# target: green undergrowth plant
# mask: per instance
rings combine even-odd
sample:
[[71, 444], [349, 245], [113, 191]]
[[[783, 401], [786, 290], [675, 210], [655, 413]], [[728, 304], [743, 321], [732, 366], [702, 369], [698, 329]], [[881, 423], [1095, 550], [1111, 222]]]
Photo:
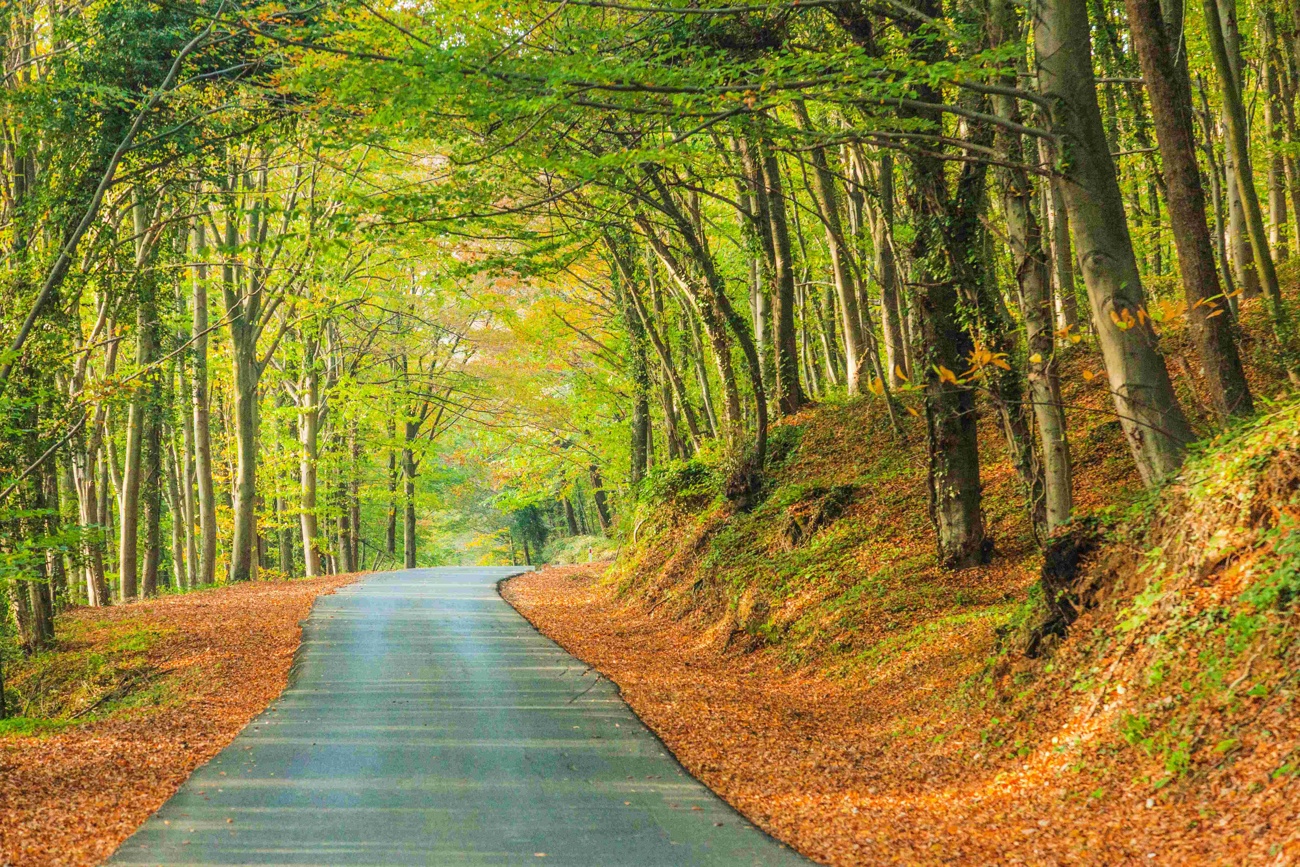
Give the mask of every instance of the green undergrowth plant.
[[[990, 586], [972, 573], [951, 577], [937, 567], [924, 495], [922, 430], [915, 420], [899, 435], [869, 400], [830, 404], [773, 425], [769, 439], [769, 459], [760, 497], [747, 508], [736, 507], [721, 496], [722, 463], [671, 462], [651, 472], [639, 489], [637, 525], [610, 576], [625, 594], [638, 596], [655, 609], [723, 624], [728, 648], [771, 648], [791, 665], [814, 665], [845, 678], [876, 669], [898, 646], [928, 654], [925, 641], [946, 642], [956, 633], [981, 635], [993, 626], [1008, 602], [1006, 586]], [[1018, 517], [1000, 529], [1017, 564], [1025, 556]], [[1007, 501], [1007, 511], [1015, 513], [1022, 496], [1011, 484], [994, 488], [987, 502]]]
[[1192, 451], [1180, 474], [1156, 494], [1140, 496], [1110, 532], [1080, 580], [1098, 585], [1097, 608], [1072, 625], [1067, 640], [1034, 664], [1017, 658], [1024, 648], [1015, 639], [1045, 608], [1041, 592], [1035, 592], [1012, 610], [999, 631], [1006, 639], [979, 677], [983, 688], [967, 692], [976, 700], [994, 699], [1008, 717], [1031, 718], [1046, 702], [1070, 702], [1083, 719], [1104, 715], [1119, 747], [1134, 750], [1152, 763], [1144, 778], [1156, 790], [1187, 777], [1225, 767], [1272, 734], [1260, 720], [1284, 719], [1297, 690], [1300, 584], [1300, 400], [1275, 403], [1253, 420], [1236, 425]]
[[543, 558], [546, 563], [556, 565], [572, 565], [596, 562], [604, 562], [613, 558], [619, 551], [618, 541], [605, 536], [589, 535], [579, 535], [554, 540], [547, 545], [543, 553]]
[[6, 695], [10, 717], [0, 729], [1, 734], [40, 734], [55, 731], [80, 722], [99, 717], [120, 707], [163, 703], [166, 699], [164, 686], [155, 682], [155, 671], [148, 658], [149, 652], [169, 635], [169, 630], [128, 620], [96, 621], [69, 619], [54, 645], [17, 660], [6, 671]]

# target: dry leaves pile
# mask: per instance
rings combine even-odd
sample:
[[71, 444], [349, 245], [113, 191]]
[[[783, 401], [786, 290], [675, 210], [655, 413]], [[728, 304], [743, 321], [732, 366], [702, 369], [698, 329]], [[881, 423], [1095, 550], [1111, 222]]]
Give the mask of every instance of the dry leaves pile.
[[[153, 686], [161, 686], [162, 703], [151, 707], [123, 707], [95, 721], [48, 736], [0, 738], [0, 864], [14, 867], [98, 864], [178, 788], [191, 772], [230, 742], [246, 723], [283, 691], [301, 632], [300, 625], [318, 595], [327, 594], [356, 579], [356, 574], [287, 582], [255, 582], [106, 609], [82, 609], [61, 615], [60, 623], [79, 620], [157, 630], [164, 634], [146, 653]], [[114, 630], [90, 628], [87, 633], [111, 636]]]
[[[1112, 715], [1062, 704], [1008, 730], [986, 711], [951, 700], [974, 655], [992, 646], [990, 635], [962, 636], [909, 669], [862, 683], [784, 669], [776, 652], [730, 652], [700, 619], [656, 617], [628, 598], [620, 600], [590, 567], [568, 567], [520, 576], [507, 584], [505, 597], [544, 633], [610, 678], [689, 770], [762, 827], [816, 860], [830, 864], [1290, 864], [1300, 850], [1300, 808], [1292, 778], [1269, 779], [1280, 750], [1300, 743], [1294, 714], [1265, 720], [1279, 747], [1254, 753], [1223, 772], [1154, 792], [1135, 751], [1116, 744]], [[990, 729], [1010, 741], [997, 750], [983, 741]]]

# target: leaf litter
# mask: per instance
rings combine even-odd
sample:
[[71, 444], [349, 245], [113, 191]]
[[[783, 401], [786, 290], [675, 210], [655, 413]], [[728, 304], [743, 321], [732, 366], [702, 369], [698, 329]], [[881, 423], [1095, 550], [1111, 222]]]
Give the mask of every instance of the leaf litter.
[[[283, 691], [301, 636], [301, 623], [318, 597], [358, 579], [359, 574], [289, 581], [259, 581], [101, 609], [81, 608], [60, 614], [61, 642], [44, 656], [87, 654], [127, 659], [127, 664], [90, 692], [70, 700], [63, 690], [64, 716], [27, 733], [0, 734], [0, 863], [10, 867], [75, 867], [98, 864], [171, 796], [195, 768], [212, 758]], [[48, 708], [60, 704], [58, 696], [45, 702]]]

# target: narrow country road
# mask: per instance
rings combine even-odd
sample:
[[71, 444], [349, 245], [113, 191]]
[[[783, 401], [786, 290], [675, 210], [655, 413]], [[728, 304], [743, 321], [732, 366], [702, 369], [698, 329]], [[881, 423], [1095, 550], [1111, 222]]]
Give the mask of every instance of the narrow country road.
[[319, 600], [305, 626], [302, 649], [288, 689], [217, 757], [201, 769], [109, 860], [112, 865], [434, 865], [559, 864], [595, 867], [674, 865], [789, 865], [810, 863], [756, 829], [689, 775], [618, 697], [615, 687], [539, 633], [499, 597], [495, 584], [517, 569], [449, 568], [380, 573]]

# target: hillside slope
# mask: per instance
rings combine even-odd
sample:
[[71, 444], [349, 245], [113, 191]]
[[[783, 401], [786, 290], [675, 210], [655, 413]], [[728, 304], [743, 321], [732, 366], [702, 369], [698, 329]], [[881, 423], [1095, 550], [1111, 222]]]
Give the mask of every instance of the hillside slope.
[[[1043, 561], [1022, 517], [1017, 482], [1002, 455], [986, 454], [986, 510], [999, 550], [990, 566], [951, 574], [935, 568], [918, 436], [895, 442], [866, 403], [821, 408], [805, 414], [776, 437], [784, 453], [766, 499], [751, 514], [735, 514], [718, 498], [707, 466], [682, 465], [652, 480], [631, 550], [609, 571], [545, 573], [513, 581], [509, 598], [548, 634], [610, 676], [689, 768], [769, 830], [826, 863], [984, 863], [995, 858], [1064, 863], [1288, 863], [1299, 855], [1300, 716], [1296, 714], [1296, 599], [1300, 578], [1300, 401], [1271, 405], [1256, 421], [1221, 435], [1192, 456], [1180, 477], [1155, 496], [1137, 491], [1116, 427], [1100, 411], [1071, 413], [1085, 520], [1076, 535], [1087, 543], [1081, 569], [1057, 568], [1070, 583], [1066, 600], [1083, 613], [1061, 640], [1038, 582]], [[1079, 386], [1070, 401], [1097, 401]]]

